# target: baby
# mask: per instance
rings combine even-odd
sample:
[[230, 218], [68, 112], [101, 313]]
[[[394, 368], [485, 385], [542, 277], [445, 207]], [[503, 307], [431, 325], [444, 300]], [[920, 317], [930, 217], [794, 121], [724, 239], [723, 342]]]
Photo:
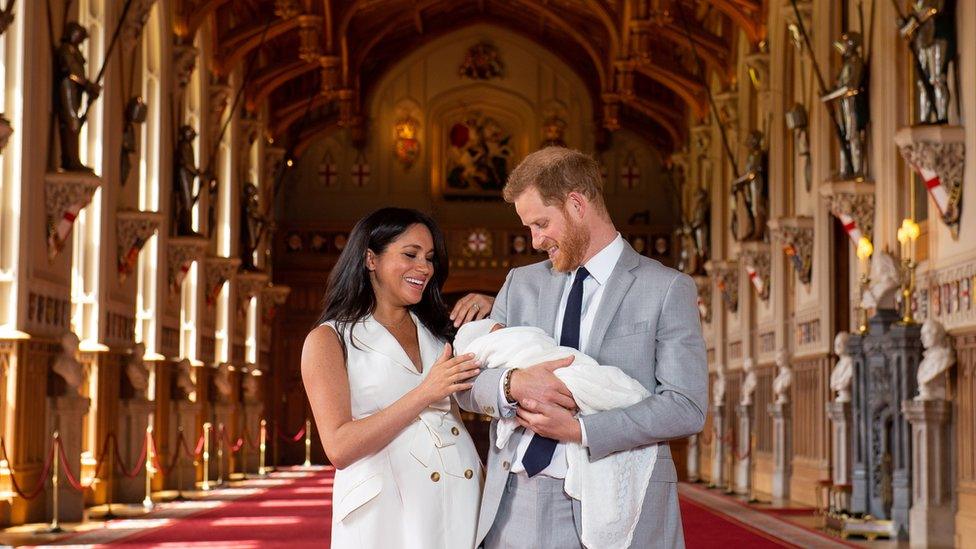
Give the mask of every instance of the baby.
[[[598, 364], [594, 359], [574, 348], [560, 346], [541, 329], [532, 327], [505, 327], [489, 319], [467, 323], [460, 328], [455, 339], [454, 348], [456, 354], [472, 353], [487, 368], [524, 368], [543, 362], [574, 356], [573, 364], [553, 371], [573, 395], [581, 415], [630, 406], [651, 395], [644, 387], [617, 367]], [[582, 514], [582, 541], [586, 547], [629, 547], [657, 455], [657, 444], [613, 454], [602, 459], [591, 462], [584, 447], [570, 442], [567, 446], [567, 472], [565, 480], [565, 493], [580, 501]], [[500, 450], [507, 445], [512, 434], [519, 427], [515, 418], [503, 418], [498, 421], [495, 443]]]

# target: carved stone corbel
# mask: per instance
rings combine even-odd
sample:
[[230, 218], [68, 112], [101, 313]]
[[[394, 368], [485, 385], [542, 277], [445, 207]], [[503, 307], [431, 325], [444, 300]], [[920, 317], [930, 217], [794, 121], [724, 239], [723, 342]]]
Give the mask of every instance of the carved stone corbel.
[[766, 242], [755, 241], [743, 243], [740, 250], [740, 260], [751, 283], [755, 289], [758, 297], [764, 302], [768, 300], [770, 294], [771, 276], [770, 245]]
[[625, 100], [634, 96], [634, 62], [629, 60], [619, 60], [615, 63], [616, 89], [622, 99]]
[[735, 130], [739, 119], [738, 106], [738, 94], [737, 90], [733, 88], [714, 95], [715, 102], [717, 107], [719, 119], [720, 123], [728, 129]]
[[174, 70], [179, 87], [182, 91], [187, 86], [196, 67], [197, 58], [199, 50], [191, 45], [177, 44], [173, 46]]
[[820, 185], [820, 194], [826, 200], [831, 213], [839, 219], [852, 242], [856, 247], [861, 236], [873, 241], [873, 228], [875, 207], [874, 184], [870, 182], [850, 180], [846, 181], [831, 181]]
[[744, 61], [754, 88], [758, 92], [769, 92], [769, 84], [770, 68], [769, 70], [770, 54], [767, 52], [756, 52], [746, 56]]
[[635, 19], [630, 21], [630, 42], [631, 48], [630, 55], [633, 60], [641, 64], [650, 62], [650, 39], [653, 23], [647, 19]]
[[918, 175], [938, 209], [942, 220], [949, 228], [954, 239], [958, 238], [961, 210], [965, 156], [965, 132], [962, 126], [926, 125], [903, 128], [895, 134], [895, 141], [902, 155], [906, 161]]
[[738, 308], [739, 269], [737, 260], [726, 260], [724, 261], [711, 261], [707, 262], [705, 267], [708, 274], [715, 282], [717, 289], [721, 292], [722, 298], [731, 313], [736, 313]]
[[289, 19], [299, 15], [302, 12], [299, 0], [275, 0], [274, 13], [277, 17], [284, 19]]
[[79, 171], [77, 172], [53, 172], [45, 174], [45, 207], [48, 241], [48, 251], [49, 259], [53, 259], [63, 248], [72, 229], [74, 222], [80, 211], [89, 204], [95, 192], [102, 185], [99, 177], [89, 172]]
[[273, 320], [276, 314], [276, 309], [285, 303], [291, 291], [290, 286], [269, 284], [260, 290], [261, 320], [260, 324], [263, 330], [262, 337], [266, 339], [270, 339], [270, 332]]
[[228, 106], [232, 95], [232, 90], [231, 86], [225, 83], [215, 83], [210, 85], [209, 112], [210, 116], [209, 120], [211, 125], [211, 135], [215, 141], [218, 136], [223, 122], [222, 117], [224, 112]]
[[769, 221], [772, 238], [779, 243], [802, 284], [807, 285], [811, 284], [812, 270], [814, 223], [812, 217], [805, 216], [785, 217]]
[[317, 15], [310, 15], [306, 14], [297, 17], [299, 27], [298, 34], [300, 39], [299, 50], [299, 58], [307, 62], [312, 63], [317, 61], [321, 55], [320, 30], [322, 26], [322, 17]]
[[617, 131], [620, 127], [620, 98], [617, 94], [609, 93], [602, 94], [603, 108], [603, 119], [602, 123], [604, 128], [609, 131]]
[[159, 212], [131, 210], [123, 210], [116, 213], [117, 225], [117, 271], [120, 281], [124, 281], [134, 270], [137, 263], [138, 255], [145, 244], [162, 225], [163, 217]]
[[130, 53], [134, 50], [142, 33], [156, 0], [135, 0], [130, 6], [125, 20], [122, 24], [121, 37], [123, 45], [123, 51]]
[[336, 95], [339, 109], [339, 117], [340, 125], [346, 126], [353, 120], [355, 113], [355, 90], [348, 88], [344, 88], [337, 90]]
[[268, 274], [257, 271], [243, 271], [236, 275], [235, 280], [238, 292], [238, 313], [243, 316], [246, 313], [248, 304], [251, 298], [259, 295], [269, 284], [269, 278]]
[[341, 58], [333, 55], [319, 57], [319, 63], [322, 69], [321, 82], [321, 91], [323, 96], [330, 97], [336, 94], [339, 90], [341, 70]]
[[241, 262], [240, 258], [216, 257], [211, 256], [205, 258], [204, 263], [205, 298], [208, 306], [214, 306], [223, 284], [228, 281], [233, 280], [240, 266]]
[[279, 175], [279, 171], [282, 167], [286, 153], [286, 149], [282, 147], [274, 145], [266, 145], [264, 148], [264, 180], [270, 184], [274, 183]]
[[193, 262], [202, 260], [209, 245], [209, 240], [203, 237], [195, 236], [188, 236], [184, 237], [169, 237], [167, 244], [168, 279], [170, 288], [173, 293], [178, 293], [185, 278]]
[[697, 157], [708, 157], [711, 142], [712, 128], [710, 124], [699, 124], [692, 127], [690, 132], [691, 138], [691, 142]]
[[703, 323], [710, 323], [712, 319], [712, 279], [708, 276], [694, 276], [693, 278], [696, 284], [698, 298], [697, 303], [698, 309]]

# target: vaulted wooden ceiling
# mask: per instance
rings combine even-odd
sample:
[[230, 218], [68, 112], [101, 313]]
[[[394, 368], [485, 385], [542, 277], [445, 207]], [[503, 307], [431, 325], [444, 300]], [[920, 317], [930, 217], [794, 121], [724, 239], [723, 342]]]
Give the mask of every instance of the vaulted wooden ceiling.
[[211, 25], [216, 40], [211, 64], [219, 79], [242, 64], [254, 63], [245, 85], [246, 109], [255, 110], [268, 101], [272, 136], [294, 146], [337, 124], [352, 128], [354, 140], [365, 138], [369, 115], [361, 108], [385, 72], [403, 57], [437, 37], [474, 23], [491, 23], [523, 35], [565, 60], [589, 87], [599, 125], [608, 130], [624, 127], [642, 134], [666, 154], [685, 141], [689, 116], [702, 117], [707, 113], [707, 99], [698, 66], [726, 83], [733, 77], [736, 40], [741, 32], [754, 47], [764, 38], [763, 20], [768, 0], [184, 0], [178, 8], [177, 37], [187, 42], [202, 25]]

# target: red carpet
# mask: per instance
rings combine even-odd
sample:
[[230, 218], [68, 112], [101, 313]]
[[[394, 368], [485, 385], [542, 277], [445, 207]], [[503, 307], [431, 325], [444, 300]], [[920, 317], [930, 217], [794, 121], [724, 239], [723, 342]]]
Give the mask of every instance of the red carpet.
[[288, 478], [285, 484], [272, 487], [230, 502], [220, 507], [177, 520], [173, 524], [128, 537], [111, 544], [112, 547], [151, 548], [192, 548], [196, 547], [237, 549], [286, 547], [292, 549], [328, 547], [330, 534], [332, 479], [334, 470], [327, 468], [299, 478]]
[[690, 549], [711, 548], [747, 547], [751, 549], [797, 547], [770, 536], [761, 531], [748, 526], [682, 497], [679, 500], [686, 546]]

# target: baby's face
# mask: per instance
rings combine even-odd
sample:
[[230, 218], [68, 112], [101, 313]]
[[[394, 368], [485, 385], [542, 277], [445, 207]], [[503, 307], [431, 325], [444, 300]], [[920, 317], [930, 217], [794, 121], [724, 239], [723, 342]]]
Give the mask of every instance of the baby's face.
[[492, 326], [490, 332], [498, 331], [497, 330], [505, 328], [505, 324], [497, 323]]

